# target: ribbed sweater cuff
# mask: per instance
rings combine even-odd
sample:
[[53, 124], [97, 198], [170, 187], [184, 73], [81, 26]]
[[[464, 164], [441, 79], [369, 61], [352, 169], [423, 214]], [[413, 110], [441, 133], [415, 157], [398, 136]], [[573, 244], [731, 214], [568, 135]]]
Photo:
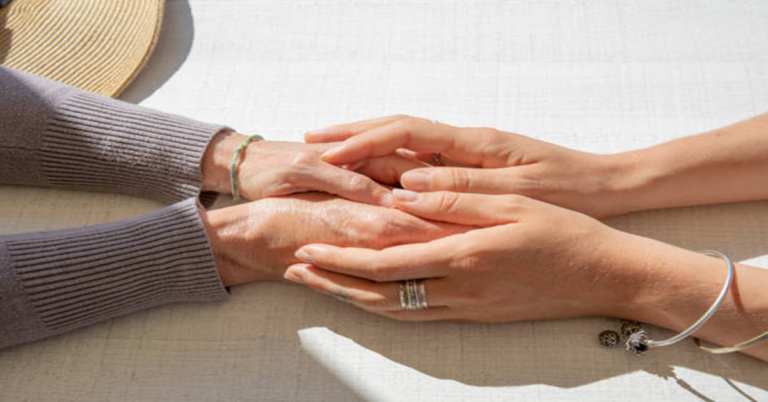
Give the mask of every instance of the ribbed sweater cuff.
[[0, 323], [12, 321], [13, 327], [27, 330], [14, 333], [22, 339], [4, 339], [5, 335], [0, 335], [0, 346], [30, 341], [150, 307], [173, 302], [224, 300], [228, 295], [221, 282], [203, 226], [198, 214], [196, 200], [190, 199], [138, 218], [115, 223], [64, 231], [50, 232], [0, 238], [0, 260], [7, 259], [10, 269], [0, 280], [0, 285], [15, 289], [4, 294], [16, 295], [6, 303], [11, 307], [0, 314]]
[[94, 191], [114, 192], [152, 198], [164, 202], [176, 202], [199, 194], [202, 184], [200, 168], [203, 155], [212, 137], [227, 127], [198, 122], [183, 117], [162, 113], [135, 105], [79, 91], [75, 91], [57, 106], [54, 114], [46, 125], [40, 153], [40, 161], [44, 176], [52, 186]]

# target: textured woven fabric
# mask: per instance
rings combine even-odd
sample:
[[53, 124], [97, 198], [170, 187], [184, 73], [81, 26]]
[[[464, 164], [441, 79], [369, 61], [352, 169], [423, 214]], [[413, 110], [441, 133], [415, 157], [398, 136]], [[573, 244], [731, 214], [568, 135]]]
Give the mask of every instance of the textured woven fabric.
[[[144, 105], [209, 121], [224, 121], [244, 133], [261, 133], [269, 139], [300, 140], [304, 130], [385, 114], [406, 113], [461, 125], [497, 127], [590, 152], [621, 152], [722, 126], [768, 110], [768, 5], [765, 1], [571, 0], [338, 0], [170, 0], [164, 34], [152, 59], [124, 97]], [[768, 365], [743, 355], [713, 356], [700, 352], [688, 341], [640, 358], [598, 345], [596, 336], [605, 329], [619, 330], [619, 321], [599, 318], [489, 325], [458, 323], [400, 323], [378, 317], [300, 287], [276, 283], [234, 287], [230, 302], [160, 307], [29, 345], [0, 352], [0, 395], [10, 400], [61, 401], [465, 401], [696, 401], [768, 400]], [[741, 261], [768, 268], [768, 202], [758, 202], [637, 213], [608, 221], [618, 228], [693, 249], [719, 249]], [[0, 227], [6, 233], [77, 226], [126, 218], [157, 209], [157, 204], [132, 198], [12, 187], [0, 189]], [[651, 328], [654, 338], [672, 335], [667, 331]]]

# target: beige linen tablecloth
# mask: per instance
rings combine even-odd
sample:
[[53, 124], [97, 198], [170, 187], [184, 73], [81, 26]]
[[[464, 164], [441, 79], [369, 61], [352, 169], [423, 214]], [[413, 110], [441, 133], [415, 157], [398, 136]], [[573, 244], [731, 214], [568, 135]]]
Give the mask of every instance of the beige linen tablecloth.
[[[554, 1], [550, 0], [426, 1], [422, 0], [296, 1], [169, 0], [165, 27], [157, 51], [136, 83], [122, 97], [127, 100], [204, 120], [228, 124], [246, 133], [261, 133], [271, 139], [301, 140], [302, 131], [334, 123], [405, 112], [459, 125], [484, 125], [514, 131], [586, 151], [617, 153], [721, 126], [768, 110], [768, 1], [747, 1]], [[448, 323], [399, 323], [368, 314], [295, 285], [268, 283], [236, 287], [229, 303], [165, 306], [41, 342], [0, 351], [0, 401], [310, 401], [619, 400], [768, 400], [768, 364], [741, 355], [711, 356], [698, 351], [688, 342], [638, 357], [597, 346], [596, 333], [619, 324], [603, 318], [487, 325]], [[617, 227], [694, 249], [713, 248], [727, 252], [738, 260], [768, 268], [768, 203], [759, 202], [637, 213], [608, 221]], [[0, 186], [0, 233], [15, 233], [87, 225], [132, 217], [159, 208], [157, 203], [119, 196]], [[656, 338], [670, 333], [653, 329]]]

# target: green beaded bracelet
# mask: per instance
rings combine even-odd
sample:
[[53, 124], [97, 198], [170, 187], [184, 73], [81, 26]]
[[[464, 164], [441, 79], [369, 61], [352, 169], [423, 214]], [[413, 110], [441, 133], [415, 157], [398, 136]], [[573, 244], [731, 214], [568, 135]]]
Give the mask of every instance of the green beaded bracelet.
[[236, 201], [240, 198], [239, 194], [239, 190], [237, 182], [238, 178], [237, 172], [237, 168], [243, 150], [253, 141], [260, 141], [265, 139], [260, 135], [252, 135], [247, 138], [240, 144], [236, 150], [232, 161], [230, 170], [231, 180], [231, 187], [232, 199]]

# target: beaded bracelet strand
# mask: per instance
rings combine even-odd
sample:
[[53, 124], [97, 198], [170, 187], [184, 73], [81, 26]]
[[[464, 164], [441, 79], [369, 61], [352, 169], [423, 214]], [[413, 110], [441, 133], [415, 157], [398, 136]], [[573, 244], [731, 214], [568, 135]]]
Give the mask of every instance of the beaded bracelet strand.
[[240, 157], [243, 151], [251, 142], [256, 141], [261, 141], [265, 139], [260, 135], [256, 134], [248, 137], [239, 145], [234, 154], [230, 169], [231, 189], [232, 199], [236, 201], [240, 198], [239, 193], [239, 188], [237, 183], [238, 179], [237, 168], [240, 161]]
[[[721, 291], [715, 301], [703, 316], [687, 329], [672, 337], [664, 340], [658, 341], [650, 340], [641, 323], [625, 320], [622, 321], [621, 331], [627, 350], [639, 355], [647, 351], [649, 348], [667, 346], [677, 343], [688, 337], [706, 323], [715, 313], [725, 298], [732, 283], [735, 268], [731, 259], [726, 255], [718, 251], [712, 250], [705, 250], [700, 252], [707, 255], [719, 257], [724, 260], [726, 264], [727, 274], [726, 280]], [[611, 347], [617, 345], [619, 341], [619, 334], [614, 331], [608, 330], [599, 334], [598, 339], [603, 346]]]

